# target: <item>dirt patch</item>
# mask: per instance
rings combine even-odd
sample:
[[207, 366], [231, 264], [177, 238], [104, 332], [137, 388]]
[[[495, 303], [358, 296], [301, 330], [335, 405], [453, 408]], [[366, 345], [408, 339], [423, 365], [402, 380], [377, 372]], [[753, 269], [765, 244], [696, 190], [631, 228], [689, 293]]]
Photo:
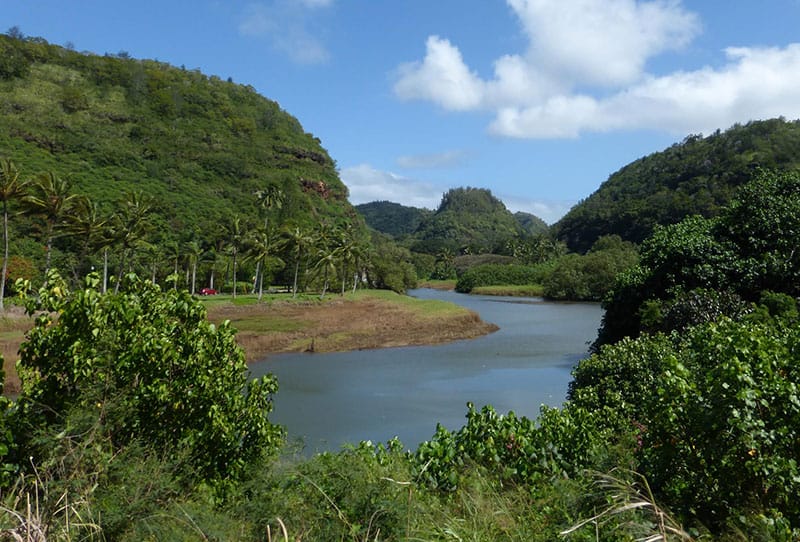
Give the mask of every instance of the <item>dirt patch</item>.
[[[483, 322], [476, 313], [467, 310], [427, 317], [421, 317], [405, 306], [376, 299], [354, 300], [338, 300], [307, 306], [290, 303], [275, 303], [268, 305], [233, 306], [229, 305], [216, 307], [209, 311], [209, 318], [213, 321], [230, 320], [235, 328], [238, 323], [245, 323], [237, 334], [237, 340], [245, 351], [249, 361], [261, 359], [271, 353], [308, 351], [325, 352], [417, 345], [434, 344], [478, 337], [497, 330], [497, 326]], [[284, 329], [262, 330], [249, 329], [253, 320], [279, 321]]]

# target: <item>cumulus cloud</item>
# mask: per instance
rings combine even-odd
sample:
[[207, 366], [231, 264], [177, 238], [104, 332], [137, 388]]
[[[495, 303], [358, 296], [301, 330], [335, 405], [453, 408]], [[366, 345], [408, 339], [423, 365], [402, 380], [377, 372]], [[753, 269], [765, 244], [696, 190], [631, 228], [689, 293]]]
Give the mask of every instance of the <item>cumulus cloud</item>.
[[432, 36], [427, 39], [425, 59], [421, 62], [416, 62], [403, 65], [399, 68], [399, 79], [394, 88], [396, 94], [404, 99], [424, 99], [434, 101], [446, 109], [459, 110], [473, 109], [481, 104], [484, 84], [477, 75], [471, 72], [463, 61], [460, 51], [447, 40], [436, 36]]
[[376, 201], [389, 201], [412, 207], [434, 209], [438, 207], [444, 190], [426, 182], [412, 179], [376, 169], [368, 164], [362, 164], [342, 169], [340, 176], [349, 190], [351, 203], [355, 205]]
[[398, 98], [429, 100], [445, 109], [455, 111], [483, 110], [495, 112], [489, 130], [496, 135], [521, 138], [575, 138], [583, 133], [638, 129], [658, 129], [677, 133], [714, 131], [739, 121], [778, 116], [800, 117], [800, 106], [795, 90], [800, 82], [800, 44], [769, 48], [727, 48], [724, 65], [658, 75], [647, 73], [647, 62], [659, 54], [685, 47], [702, 29], [698, 17], [683, 8], [679, 0], [506, 0], [519, 19], [530, 44], [523, 53], [506, 55], [495, 60], [493, 77], [485, 80], [469, 68], [456, 45], [441, 37], [430, 36], [423, 61], [402, 65], [394, 89]]
[[444, 168], [462, 164], [468, 157], [468, 152], [461, 150], [444, 151], [446, 152], [401, 156], [396, 159], [398, 166], [407, 169], [425, 169]]
[[271, 2], [250, 3], [245, 9], [239, 25], [239, 33], [244, 36], [255, 38], [268, 38], [275, 49], [282, 52], [295, 62], [301, 64], [317, 64], [327, 61], [330, 55], [324, 44], [310, 28], [310, 11], [330, 6], [334, 0], [275, 0]]

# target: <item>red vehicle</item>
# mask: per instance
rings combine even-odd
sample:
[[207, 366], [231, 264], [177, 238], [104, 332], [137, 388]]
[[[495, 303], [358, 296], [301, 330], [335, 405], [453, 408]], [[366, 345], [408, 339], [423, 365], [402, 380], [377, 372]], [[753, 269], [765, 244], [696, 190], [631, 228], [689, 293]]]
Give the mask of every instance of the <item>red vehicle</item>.
[[218, 292], [214, 289], [210, 288], [203, 288], [199, 291], [200, 295], [216, 295], [217, 293]]

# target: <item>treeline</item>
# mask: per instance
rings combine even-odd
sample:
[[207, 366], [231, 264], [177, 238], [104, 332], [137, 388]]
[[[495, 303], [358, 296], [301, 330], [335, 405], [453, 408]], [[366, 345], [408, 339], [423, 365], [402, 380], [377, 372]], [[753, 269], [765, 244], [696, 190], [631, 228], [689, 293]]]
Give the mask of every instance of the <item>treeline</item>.
[[719, 130], [708, 136], [692, 135], [666, 149], [632, 162], [610, 176], [595, 192], [575, 206], [551, 228], [555, 236], [566, 243], [571, 251], [585, 252], [599, 236], [615, 234], [626, 240], [640, 244], [653, 230], [655, 226], [674, 224], [687, 216], [698, 215], [710, 218], [718, 215], [727, 205], [739, 187], [751, 179], [758, 168], [779, 171], [792, 171], [800, 167], [800, 121], [788, 121], [781, 118], [737, 124], [723, 132]]
[[212, 237], [202, 239], [194, 237], [183, 243], [175, 240], [179, 233], [166, 230], [155, 210], [157, 203], [153, 198], [140, 192], [131, 192], [121, 198], [112, 212], [106, 213], [86, 195], [75, 193], [70, 183], [51, 171], [31, 178], [23, 176], [12, 160], [0, 162], [0, 199], [3, 205], [3, 275], [7, 279], [0, 284], [0, 309], [5, 293], [12, 293], [18, 279], [41, 285], [50, 269], [58, 269], [76, 284], [93, 269], [101, 272], [103, 292], [110, 287], [117, 291], [124, 274], [132, 272], [149, 277], [152, 283], [167, 284], [196, 294], [204, 287], [232, 294], [258, 292], [259, 296], [276, 284], [295, 294], [310, 288], [325, 295], [328, 291], [343, 292], [363, 286], [390, 288], [402, 292], [416, 284], [408, 254], [375, 236], [370, 236], [359, 221], [336, 223], [323, 219], [312, 228], [287, 218], [282, 212], [287, 200], [286, 193], [273, 185], [250, 196], [260, 212], [256, 222], [236, 213], [221, 223]]

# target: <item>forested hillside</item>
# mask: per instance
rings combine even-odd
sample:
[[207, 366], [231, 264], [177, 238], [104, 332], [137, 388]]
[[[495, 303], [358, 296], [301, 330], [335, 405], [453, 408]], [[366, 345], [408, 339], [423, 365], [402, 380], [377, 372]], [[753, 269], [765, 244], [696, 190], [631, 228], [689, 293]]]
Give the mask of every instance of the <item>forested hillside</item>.
[[[117, 237], [109, 241], [112, 261], [133, 246], [122, 248], [124, 232], [132, 229], [119, 220], [126, 210], [147, 211], [147, 227], [136, 240], [138, 254], [150, 249], [152, 261], [169, 261], [189, 257], [183, 247], [192, 242], [195, 262], [218, 258], [223, 245], [231, 252], [256, 225], [272, 226], [272, 241], [291, 225], [299, 234], [316, 232], [324, 224], [328, 231], [347, 230], [350, 237], [368, 238], [363, 223], [347, 200], [348, 191], [337, 175], [336, 165], [318, 140], [275, 102], [263, 97], [251, 87], [157, 61], [133, 59], [124, 53], [103, 56], [78, 52], [50, 44], [41, 38], [0, 37], [0, 159], [12, 161], [19, 179], [31, 187], [50, 177], [50, 188], [60, 187], [68, 205], [52, 223], [52, 236], [47, 235], [50, 221], [23, 204], [23, 197], [9, 198], [12, 214], [26, 210], [26, 215], [11, 220], [11, 256], [22, 258], [14, 267], [44, 267], [45, 254], [41, 247], [52, 242], [47, 258], [63, 270], [76, 267], [75, 260], [98, 247], [80, 247], [83, 242], [65, 221], [86, 211]], [[291, 275], [292, 241], [285, 241], [281, 259]], [[77, 206], [76, 196], [86, 197], [90, 205]], [[112, 214], [118, 218], [115, 232], [110, 231]], [[168, 271], [157, 269], [161, 277]]]
[[396, 238], [414, 233], [422, 221], [432, 214], [430, 210], [407, 206], [387, 201], [376, 201], [368, 203], [357, 205], [356, 210], [362, 215], [369, 226], [378, 231]]
[[595, 192], [576, 206], [553, 227], [554, 234], [574, 251], [586, 251], [599, 236], [616, 234], [627, 240], [639, 243], [649, 235], [656, 224], [666, 225], [675, 223], [687, 216], [697, 214], [706, 217], [715, 217], [731, 199], [737, 187], [751, 179], [760, 168], [774, 170], [796, 170], [800, 165], [800, 121], [771, 120], [738, 124], [723, 132], [718, 131], [709, 136], [692, 135], [666, 149], [635, 161], [616, 172]]
[[422, 221], [414, 236], [415, 241], [411, 248], [417, 252], [435, 254], [445, 250], [457, 254], [502, 252], [508, 241], [522, 235], [523, 229], [514, 216], [489, 190], [469, 187], [452, 189], [445, 194], [438, 208], [433, 215]]

